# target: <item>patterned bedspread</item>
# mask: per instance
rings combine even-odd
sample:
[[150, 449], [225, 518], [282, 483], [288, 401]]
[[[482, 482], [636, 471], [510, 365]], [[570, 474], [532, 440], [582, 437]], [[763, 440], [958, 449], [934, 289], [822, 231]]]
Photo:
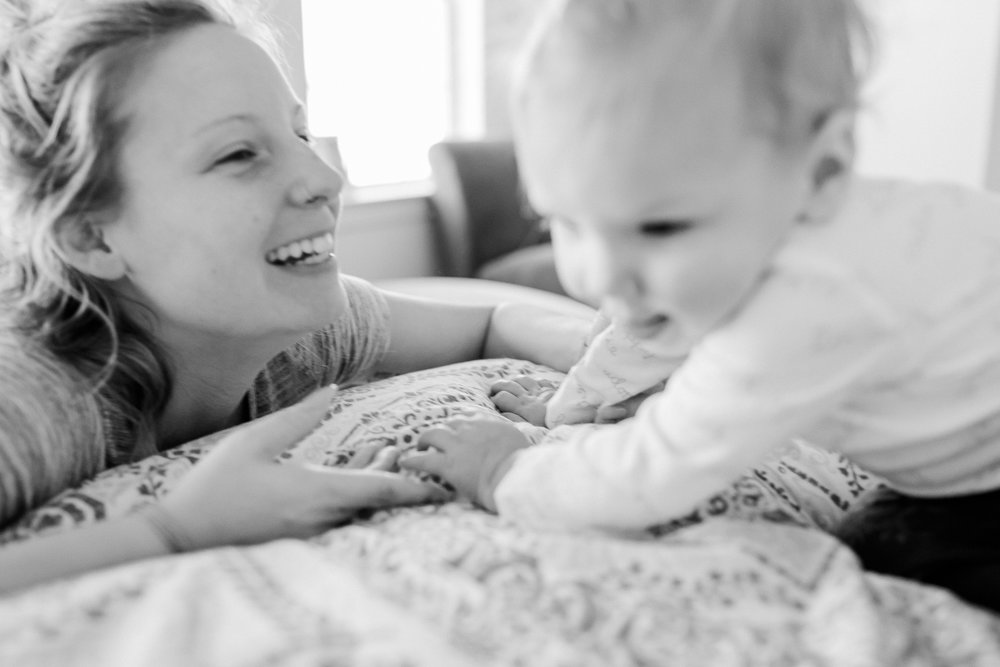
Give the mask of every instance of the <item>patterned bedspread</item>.
[[[943, 591], [861, 571], [851, 553], [823, 532], [873, 480], [838, 456], [794, 442], [686, 518], [652, 529], [644, 539], [528, 531], [461, 503], [385, 511], [307, 541], [284, 540], [249, 548], [226, 548], [133, 564], [43, 586], [0, 601], [0, 665], [194, 666], [299, 665], [561, 665], [569, 666], [682, 665], [838, 665], [1000, 665], [1000, 624], [996, 617], [965, 604]], [[335, 400], [328, 421], [286, 457], [335, 466], [366, 440], [387, 439], [402, 447], [411, 446], [420, 430], [446, 417], [472, 411], [493, 411], [485, 390], [495, 379], [524, 372], [553, 373], [521, 361], [478, 361], [404, 376], [345, 390]], [[1, 536], [9, 542], [131, 511], [165, 492], [212, 443], [209, 438], [136, 464], [111, 470], [50, 502]], [[537, 436], [560, 439], [570, 426]]]

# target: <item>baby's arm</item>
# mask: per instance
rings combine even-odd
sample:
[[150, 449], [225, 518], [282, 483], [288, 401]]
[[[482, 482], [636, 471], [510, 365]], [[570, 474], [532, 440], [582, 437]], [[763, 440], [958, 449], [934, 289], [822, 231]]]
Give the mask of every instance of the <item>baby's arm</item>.
[[514, 521], [542, 528], [641, 529], [687, 513], [698, 503], [728, 485], [775, 446], [823, 421], [893, 353], [896, 326], [870, 295], [849, 282], [842, 283], [809, 274], [802, 280], [772, 281], [740, 315], [699, 344], [672, 375], [666, 389], [648, 400], [631, 420], [599, 429], [582, 427], [566, 433], [566, 438], [532, 445], [516, 437], [514, 424], [489, 434], [472, 424], [447, 434], [428, 433], [426, 443], [437, 451], [417, 464], [451, 482], [464, 474], [463, 492]]
[[651, 388], [660, 386], [679, 365], [684, 357], [660, 349], [659, 341], [638, 339], [613, 323], [609, 326], [602, 327], [589, 345], [583, 357], [571, 370], [547, 403], [545, 425], [551, 428], [559, 425], [595, 422], [599, 414], [647, 391]]

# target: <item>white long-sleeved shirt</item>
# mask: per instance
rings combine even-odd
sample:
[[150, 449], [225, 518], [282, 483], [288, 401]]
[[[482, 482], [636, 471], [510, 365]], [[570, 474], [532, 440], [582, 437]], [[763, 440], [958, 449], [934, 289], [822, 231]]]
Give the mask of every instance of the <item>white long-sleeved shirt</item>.
[[[796, 436], [843, 453], [905, 493], [933, 496], [1000, 488], [1000, 197], [955, 186], [856, 180], [840, 213], [832, 221], [798, 226], [778, 253], [760, 285], [731, 319], [696, 344], [679, 365], [673, 357], [661, 359], [662, 376], [672, 375], [664, 391], [648, 399], [633, 418], [609, 427], [579, 427], [565, 443], [543, 444], [521, 451], [495, 493], [500, 514], [529, 524], [551, 527], [638, 528], [678, 516], [730, 483], [773, 448]], [[604, 355], [593, 353], [569, 377], [596, 373], [586, 363], [612, 364], [597, 374], [628, 379], [632, 362], [644, 364], [635, 391], [648, 387], [651, 361], [640, 354]], [[594, 340], [591, 350], [616, 339], [613, 327]], [[620, 401], [622, 386], [617, 382], [608, 403]]]

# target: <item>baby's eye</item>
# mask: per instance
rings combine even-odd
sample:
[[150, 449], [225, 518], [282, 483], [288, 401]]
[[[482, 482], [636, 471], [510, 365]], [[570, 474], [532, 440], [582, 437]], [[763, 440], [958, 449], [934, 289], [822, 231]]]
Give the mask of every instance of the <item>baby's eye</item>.
[[311, 133], [307, 130], [296, 130], [296, 136], [305, 143], [309, 145], [315, 145], [315, 139]]
[[662, 237], [675, 235], [688, 229], [691, 227], [691, 223], [686, 221], [674, 220], [652, 220], [640, 223], [639, 228], [640, 234], [644, 236]]

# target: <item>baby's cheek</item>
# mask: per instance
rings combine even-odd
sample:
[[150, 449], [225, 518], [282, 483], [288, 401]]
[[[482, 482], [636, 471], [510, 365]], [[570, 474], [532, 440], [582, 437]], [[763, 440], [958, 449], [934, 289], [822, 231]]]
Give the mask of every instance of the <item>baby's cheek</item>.
[[561, 252], [557, 250], [555, 254], [556, 269], [559, 280], [568, 295], [580, 301], [596, 306], [600, 302], [602, 294], [593, 294], [594, 290], [588, 284], [585, 262], [580, 261], [578, 257], [574, 257], [568, 252]]

